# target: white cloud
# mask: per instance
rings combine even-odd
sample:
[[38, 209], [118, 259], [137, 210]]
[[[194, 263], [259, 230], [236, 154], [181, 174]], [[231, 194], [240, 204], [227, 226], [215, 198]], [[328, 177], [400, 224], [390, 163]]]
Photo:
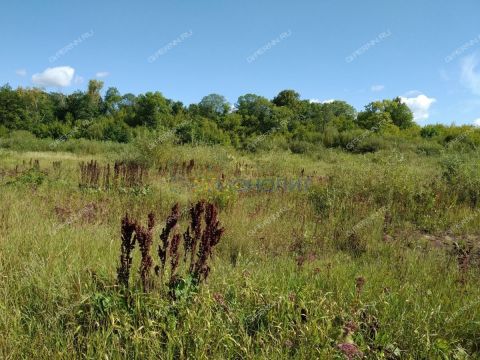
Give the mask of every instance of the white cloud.
[[109, 72], [97, 72], [96, 75], [97, 78], [101, 78], [109, 76]]
[[475, 126], [480, 127], [480, 118], [479, 118], [475, 120], [473, 122], [474, 127]]
[[471, 55], [462, 59], [461, 72], [461, 79], [463, 84], [472, 91], [475, 95], [480, 95], [480, 69], [478, 69], [480, 61], [479, 57], [476, 55]]
[[331, 103], [337, 100], [333, 99], [322, 100], [314, 98], [315, 99], [310, 99], [309, 102], [312, 103], [316, 103], [320, 104]]
[[372, 92], [379, 92], [383, 90], [384, 90], [385, 86], [383, 85], [372, 85], [371, 88], [370, 88]]
[[27, 73], [26, 69], [17, 69], [16, 72], [17, 75], [20, 76], [24, 77], [28, 74]]
[[72, 67], [68, 66], [62, 66], [60, 67], [48, 68], [41, 73], [37, 73], [32, 76], [32, 82], [37, 85], [47, 87], [68, 87], [71, 83], [74, 76], [75, 71]]
[[429, 115], [429, 110], [432, 104], [436, 102], [436, 98], [430, 98], [423, 94], [421, 94], [414, 97], [401, 97], [402, 102], [406, 104], [410, 108], [413, 113], [415, 120], [424, 120], [428, 119]]

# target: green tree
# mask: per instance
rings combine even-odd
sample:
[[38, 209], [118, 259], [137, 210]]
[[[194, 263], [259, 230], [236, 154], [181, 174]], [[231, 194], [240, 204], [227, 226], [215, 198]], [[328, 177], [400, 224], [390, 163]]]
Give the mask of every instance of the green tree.
[[120, 93], [117, 88], [113, 87], [111, 87], [107, 89], [104, 99], [103, 104], [103, 112], [108, 115], [112, 115], [113, 114], [119, 110], [121, 101], [122, 101], [122, 97]]
[[390, 101], [387, 100], [387, 105], [385, 110], [390, 113], [393, 123], [401, 129], [406, 129], [411, 127], [415, 124], [413, 114], [409, 107], [400, 100], [402, 99], [398, 97]]
[[285, 106], [290, 108], [294, 108], [299, 104], [300, 100], [300, 94], [293, 90], [282, 90], [271, 102], [277, 106]]
[[228, 113], [230, 109], [230, 105], [222, 95], [216, 94], [210, 94], [204, 97], [203, 97], [198, 106], [201, 115], [205, 117], [212, 118], [216, 118], [220, 116], [224, 115]]
[[133, 119], [133, 126], [140, 126], [138, 125], [146, 126], [150, 128], [156, 128], [161, 124], [163, 119], [168, 117], [171, 115], [170, 108], [167, 101], [160, 92], [147, 92], [146, 94], [137, 96], [135, 107], [135, 115]]
[[359, 113], [357, 120], [358, 125], [363, 128], [370, 128], [381, 122], [384, 123], [392, 123], [401, 129], [406, 129], [414, 125], [413, 118], [413, 114], [406, 104], [402, 103], [400, 98], [398, 97], [392, 100], [385, 100], [372, 102], [366, 106], [364, 111]]
[[26, 125], [24, 121], [25, 119], [25, 107], [21, 97], [19, 93], [15, 91], [7, 84], [0, 88], [0, 124], [10, 129], [25, 129]]

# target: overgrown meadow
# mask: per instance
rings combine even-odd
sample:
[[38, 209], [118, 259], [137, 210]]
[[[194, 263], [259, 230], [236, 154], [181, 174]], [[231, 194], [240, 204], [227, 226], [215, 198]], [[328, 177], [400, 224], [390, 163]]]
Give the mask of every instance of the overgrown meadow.
[[480, 359], [480, 250], [480, 155], [473, 149], [466, 150], [435, 147], [434, 151], [417, 151], [410, 148], [391, 148], [363, 154], [323, 148], [302, 155], [283, 150], [246, 153], [229, 147], [131, 143], [123, 144], [70, 139], [51, 149], [46, 138], [18, 145], [2, 139], [0, 156], [0, 357], [7, 359], [288, 359]]

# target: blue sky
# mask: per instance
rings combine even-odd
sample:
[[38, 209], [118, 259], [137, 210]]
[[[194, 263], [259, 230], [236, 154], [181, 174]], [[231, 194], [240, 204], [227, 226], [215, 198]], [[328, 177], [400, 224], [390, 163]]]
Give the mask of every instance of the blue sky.
[[159, 90], [167, 97], [188, 103], [197, 102], [208, 93], [220, 93], [233, 103], [241, 94], [254, 93], [271, 98], [283, 89], [296, 89], [304, 99], [322, 101], [337, 99], [345, 100], [360, 109], [372, 100], [402, 96], [415, 112], [418, 123], [470, 124], [480, 118], [480, 2], [476, 0], [450, 1], [416, 0], [391, 1], [379, 0], [296, 0], [245, 0], [241, 1], [215, 0], [124, 1], [120, 0], [90, 1], [25, 0], [21, 1], [3, 1], [0, 6], [1, 55], [0, 60], [0, 84], [8, 83], [13, 86], [47, 86], [47, 89], [69, 93], [77, 89], [85, 89], [88, 79], [99, 77], [105, 82], [105, 87], [115, 86], [124, 94]]

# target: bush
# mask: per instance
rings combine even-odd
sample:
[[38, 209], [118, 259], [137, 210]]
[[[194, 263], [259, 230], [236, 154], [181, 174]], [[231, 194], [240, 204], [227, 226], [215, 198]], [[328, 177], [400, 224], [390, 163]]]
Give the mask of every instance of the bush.
[[4, 138], [8, 136], [9, 132], [8, 130], [5, 126], [1, 125], [0, 126], [0, 138]]
[[431, 142], [426, 142], [417, 146], [416, 153], [421, 154], [428, 156], [436, 156], [440, 155], [443, 150], [444, 152], [444, 147], [437, 143]]
[[432, 138], [438, 136], [443, 133], [444, 126], [440, 125], [427, 125], [421, 129], [420, 134], [422, 138], [426, 138], [427, 139]]
[[290, 143], [289, 147], [292, 152], [296, 154], [304, 154], [313, 150], [314, 149], [314, 145], [313, 144], [306, 141], [299, 140], [295, 140]]

